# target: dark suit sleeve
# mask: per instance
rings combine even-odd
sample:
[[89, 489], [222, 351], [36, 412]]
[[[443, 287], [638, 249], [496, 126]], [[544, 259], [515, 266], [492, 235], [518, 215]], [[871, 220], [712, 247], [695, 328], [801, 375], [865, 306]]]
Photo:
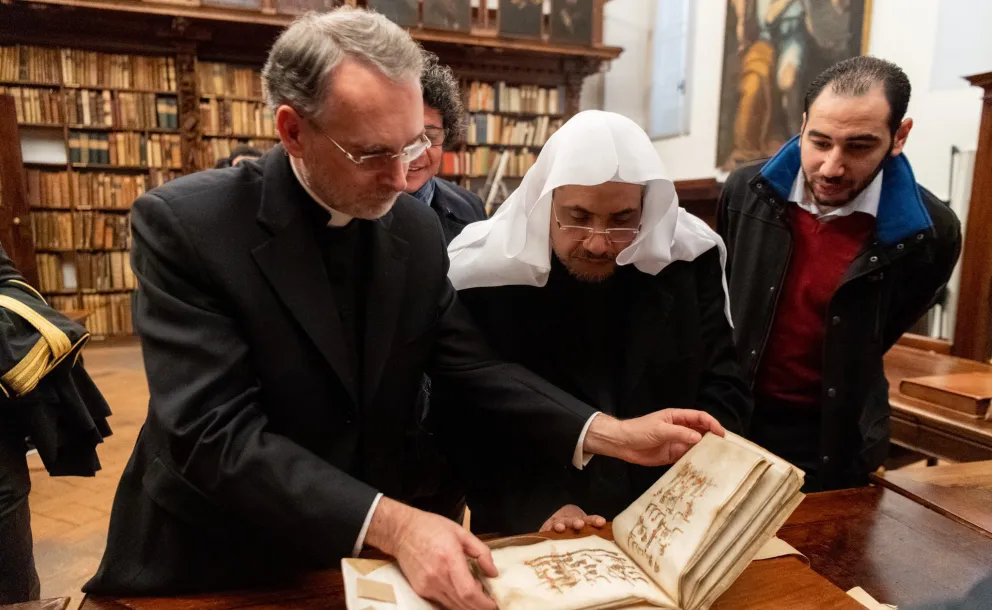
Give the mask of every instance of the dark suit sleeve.
[[723, 273], [720, 263], [718, 250], [714, 248], [696, 260], [698, 296], [701, 312], [702, 343], [705, 355], [704, 368], [700, 384], [697, 407], [715, 417], [726, 429], [739, 434], [746, 433], [753, 408], [751, 393], [741, 374], [732, 335], [732, 330], [725, 313], [725, 292], [723, 286]]
[[934, 260], [920, 272], [915, 274], [910, 283], [904, 288], [903, 297], [892, 303], [889, 316], [885, 328], [883, 338], [883, 348], [885, 352], [894, 345], [902, 335], [907, 331], [934, 305], [939, 294], [946, 285], [961, 254], [962, 245], [961, 226], [955, 217], [938, 237], [934, 248]]
[[137, 199], [132, 210], [133, 239], [132, 262], [139, 284], [134, 306], [135, 326], [141, 339], [150, 391], [149, 420], [158, 423], [154, 428], [165, 432], [151, 441], [161, 460], [223, 514], [259, 529], [324, 561], [350, 554], [377, 491], [335, 468], [306, 449], [274, 431], [260, 405], [262, 391], [250, 355], [249, 345], [232, 311], [236, 309], [213, 287], [178, 217], [167, 203], [152, 193]]

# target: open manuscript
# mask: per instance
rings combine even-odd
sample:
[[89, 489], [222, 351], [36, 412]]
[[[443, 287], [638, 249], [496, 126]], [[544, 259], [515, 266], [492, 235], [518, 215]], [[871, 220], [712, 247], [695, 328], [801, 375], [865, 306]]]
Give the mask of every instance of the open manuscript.
[[660, 479], [613, 521], [614, 543], [597, 536], [496, 549], [492, 553], [500, 576], [482, 582], [501, 610], [588, 610], [614, 608], [665, 608], [681, 610], [706, 610], [736, 579], [759, 550], [773, 536], [804, 497], [800, 491], [805, 473], [783, 460], [729, 432], [724, 439], [709, 433]]

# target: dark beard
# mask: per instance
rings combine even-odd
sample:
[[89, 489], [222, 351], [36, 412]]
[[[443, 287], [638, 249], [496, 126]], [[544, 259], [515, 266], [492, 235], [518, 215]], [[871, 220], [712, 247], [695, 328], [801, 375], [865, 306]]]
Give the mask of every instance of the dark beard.
[[594, 257], [573, 257], [573, 259], [599, 261], [613, 261], [614, 265], [610, 268], [609, 273], [599, 274], [588, 273], [575, 268], [567, 264], [564, 265], [572, 277], [582, 282], [599, 284], [607, 280], [612, 277], [616, 270], [615, 257], [604, 257], [600, 258]]
[[864, 191], [874, 180], [882, 170], [883, 166], [888, 160], [891, 154], [894, 144], [894, 137], [884, 156], [868, 178], [859, 185], [846, 200], [840, 203], [830, 202], [823, 202], [817, 197], [811, 181], [805, 170], [801, 167], [805, 181], [807, 193], [812, 197], [818, 206], [829, 208], [839, 208], [848, 204]]

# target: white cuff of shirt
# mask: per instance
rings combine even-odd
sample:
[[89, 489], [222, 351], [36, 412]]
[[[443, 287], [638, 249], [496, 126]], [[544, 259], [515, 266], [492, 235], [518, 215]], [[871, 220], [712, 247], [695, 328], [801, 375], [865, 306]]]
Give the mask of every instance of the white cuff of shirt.
[[371, 523], [375, 511], [379, 502], [383, 496], [383, 493], [378, 493], [371, 505], [358, 536], [352, 551], [352, 557], [358, 557], [364, 545], [364, 541]]
[[589, 463], [593, 456], [593, 455], [586, 456], [583, 449], [585, 437], [592, 422], [596, 416], [601, 413], [597, 412], [589, 417], [580, 434], [577, 444], [573, 453], [573, 458], [572, 463], [575, 468], [581, 470]]

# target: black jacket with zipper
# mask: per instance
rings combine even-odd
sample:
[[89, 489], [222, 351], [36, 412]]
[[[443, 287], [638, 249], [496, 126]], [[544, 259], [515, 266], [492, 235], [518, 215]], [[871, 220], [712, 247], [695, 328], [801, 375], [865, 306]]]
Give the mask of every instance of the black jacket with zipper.
[[[908, 161], [902, 155], [888, 159], [883, 169], [881, 195], [874, 232], [845, 273], [829, 305], [825, 323], [817, 475], [824, 490], [866, 484], [868, 474], [882, 464], [888, 452], [890, 408], [882, 355], [932, 306], [935, 297], [949, 278], [961, 251], [961, 224], [950, 209], [916, 182]], [[729, 176], [719, 200], [717, 225], [728, 251], [727, 270], [735, 339], [745, 378], [753, 386], [775, 316], [778, 297], [788, 269], [793, 247], [786, 209], [791, 188], [800, 168], [799, 138], [794, 138], [769, 160], [743, 166]], [[753, 424], [759, 424], [760, 405], [756, 404]]]

